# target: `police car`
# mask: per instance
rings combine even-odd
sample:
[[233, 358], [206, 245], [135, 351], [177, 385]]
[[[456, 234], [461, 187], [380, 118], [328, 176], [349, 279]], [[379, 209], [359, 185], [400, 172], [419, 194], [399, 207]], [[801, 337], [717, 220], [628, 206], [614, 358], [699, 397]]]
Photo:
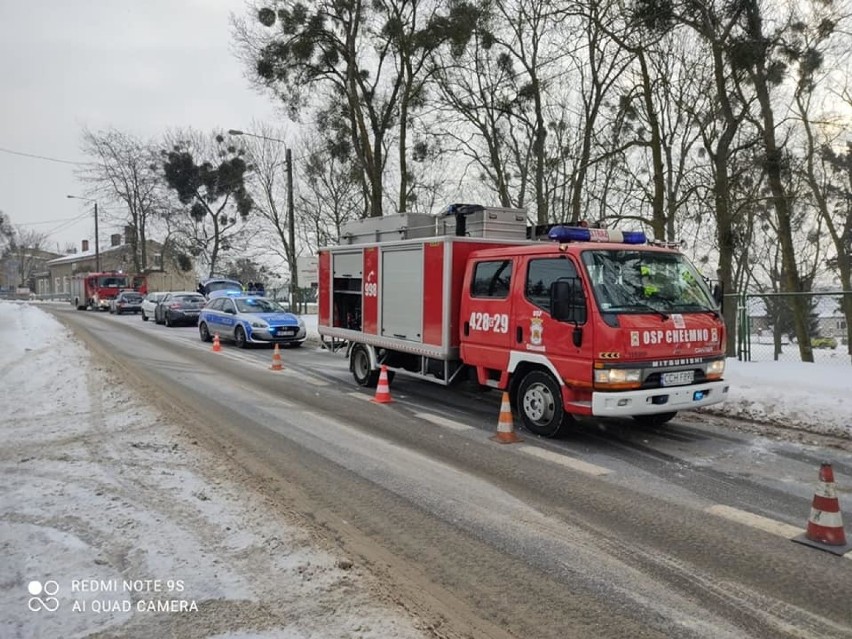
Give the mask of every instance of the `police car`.
[[239, 348], [244, 348], [249, 344], [291, 344], [299, 347], [306, 339], [306, 328], [303, 320], [296, 315], [288, 312], [277, 302], [263, 297], [239, 294], [222, 296], [209, 301], [200, 314], [198, 323], [201, 340], [209, 343], [217, 333], [221, 339], [232, 340]]

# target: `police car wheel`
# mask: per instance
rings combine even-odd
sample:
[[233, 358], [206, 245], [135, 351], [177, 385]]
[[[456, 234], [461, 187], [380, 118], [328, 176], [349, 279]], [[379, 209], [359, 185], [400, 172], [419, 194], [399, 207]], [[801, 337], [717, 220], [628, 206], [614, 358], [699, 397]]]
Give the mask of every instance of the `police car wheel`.
[[640, 415], [633, 416], [634, 420], [643, 426], [650, 427], [660, 426], [672, 420], [676, 415], [678, 413], [673, 411], [664, 413]]
[[516, 404], [519, 411], [524, 428], [535, 434], [546, 437], [557, 437], [570, 424], [571, 419], [564, 411], [560, 386], [549, 373], [538, 370], [534, 370], [526, 374], [519, 383]]
[[203, 342], [210, 342], [212, 339], [207, 325], [204, 321], [199, 324], [199, 331], [200, 337]]
[[239, 348], [246, 348], [248, 344], [247, 343], [245, 332], [242, 327], [237, 327], [235, 331], [235, 345]]

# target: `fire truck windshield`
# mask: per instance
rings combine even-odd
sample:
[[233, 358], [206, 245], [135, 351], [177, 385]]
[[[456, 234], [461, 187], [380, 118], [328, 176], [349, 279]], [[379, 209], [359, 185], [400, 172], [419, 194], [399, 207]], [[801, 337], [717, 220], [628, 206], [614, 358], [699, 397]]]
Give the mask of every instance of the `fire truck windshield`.
[[111, 275], [109, 276], [102, 276], [98, 278], [98, 287], [105, 288], [128, 288], [128, 279], [126, 276], [118, 275]]
[[646, 313], [650, 310], [669, 313], [700, 312], [716, 309], [716, 305], [703, 279], [681, 254], [650, 251], [624, 250], [587, 250], [582, 253], [582, 258], [601, 312], [618, 313]]

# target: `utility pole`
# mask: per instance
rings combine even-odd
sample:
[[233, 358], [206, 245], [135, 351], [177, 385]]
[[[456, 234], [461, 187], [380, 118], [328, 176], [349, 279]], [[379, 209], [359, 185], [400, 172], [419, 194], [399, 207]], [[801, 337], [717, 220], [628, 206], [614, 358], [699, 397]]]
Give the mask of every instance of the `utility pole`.
[[94, 203], [94, 212], [95, 224], [94, 228], [95, 234], [95, 250], [96, 268], [96, 272], [101, 272], [99, 244], [98, 217], [98, 204], [96, 200]]
[[96, 262], [95, 267], [96, 272], [101, 272], [99, 243], [99, 235], [98, 202], [94, 199], [68, 194], [65, 198], [82, 200], [90, 202], [94, 204], [94, 229], [95, 237], [94, 241], [95, 247], [95, 258]]
[[300, 303], [298, 292], [297, 258], [295, 251], [295, 219], [293, 193], [292, 158], [290, 147], [285, 148], [285, 157], [287, 180], [287, 200], [288, 212], [289, 250], [291, 258], [290, 263], [291, 274], [290, 281], [291, 307], [295, 305], [297, 314], [300, 310]]

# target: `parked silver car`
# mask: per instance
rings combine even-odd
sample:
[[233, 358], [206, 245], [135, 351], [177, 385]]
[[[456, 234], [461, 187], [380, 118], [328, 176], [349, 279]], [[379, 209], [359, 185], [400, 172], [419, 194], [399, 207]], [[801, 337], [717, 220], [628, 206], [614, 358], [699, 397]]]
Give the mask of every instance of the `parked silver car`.
[[142, 320], [145, 321], [155, 317], [155, 311], [157, 306], [160, 302], [167, 294], [166, 292], [156, 292], [154, 293], [149, 293], [142, 302], [141, 307], [141, 312]]

